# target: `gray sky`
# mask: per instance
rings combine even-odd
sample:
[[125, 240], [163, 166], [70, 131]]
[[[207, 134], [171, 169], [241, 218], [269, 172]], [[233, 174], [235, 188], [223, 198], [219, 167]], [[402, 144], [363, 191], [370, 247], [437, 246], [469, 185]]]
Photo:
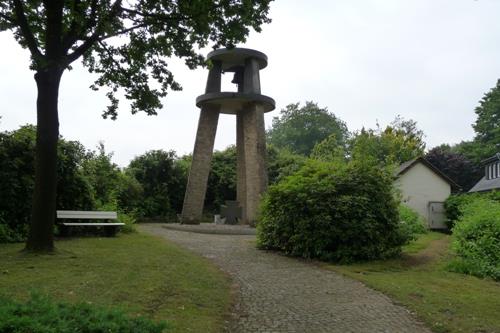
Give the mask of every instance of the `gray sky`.
[[[258, 49], [269, 56], [269, 66], [261, 72], [262, 93], [275, 98], [278, 108], [266, 116], [267, 128], [282, 107], [290, 103], [311, 100], [328, 109], [346, 122], [351, 132], [363, 127], [373, 128], [377, 121], [384, 126], [398, 114], [415, 120], [425, 133], [428, 148], [444, 143], [455, 143], [473, 138], [471, 125], [475, 119], [474, 109], [485, 92], [494, 86], [500, 75], [500, 0], [314, 0], [277, 0], [271, 4], [272, 23], [263, 27], [262, 34], [252, 33], [247, 43], [241, 46]], [[104, 141], [107, 151], [114, 151], [114, 162], [125, 167], [133, 157], [152, 149], [176, 150], [179, 155], [192, 152], [199, 113], [194, 98], [203, 93], [207, 74], [203, 68], [192, 72], [178, 60], [171, 60], [171, 69], [184, 88], [182, 92], [171, 92], [164, 101], [165, 106], [158, 116], [132, 115], [123, 102], [117, 121], [101, 119], [101, 113], [108, 103], [103, 93], [91, 91], [88, 87], [94, 78], [77, 64], [74, 70], [64, 74], [60, 94], [60, 132], [66, 138], [80, 141], [88, 148], [94, 148], [99, 141]], [[0, 33], [0, 74], [0, 131], [15, 129], [24, 124], [36, 122], [36, 86], [28, 66], [28, 53], [17, 45], [9, 33]], [[223, 115], [220, 120], [215, 149], [221, 149], [235, 142], [235, 117]]]

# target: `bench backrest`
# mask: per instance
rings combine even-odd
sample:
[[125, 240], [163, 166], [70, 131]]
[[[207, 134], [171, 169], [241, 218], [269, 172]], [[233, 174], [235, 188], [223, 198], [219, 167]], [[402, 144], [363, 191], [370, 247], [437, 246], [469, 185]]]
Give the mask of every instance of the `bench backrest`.
[[66, 219], [117, 219], [117, 213], [110, 211], [75, 211], [61, 210], [57, 210], [57, 218]]

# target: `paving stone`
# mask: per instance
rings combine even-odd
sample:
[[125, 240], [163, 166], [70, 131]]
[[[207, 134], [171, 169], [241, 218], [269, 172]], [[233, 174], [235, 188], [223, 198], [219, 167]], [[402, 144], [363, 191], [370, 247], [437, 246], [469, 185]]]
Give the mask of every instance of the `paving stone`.
[[361, 333], [390, 333], [394, 332], [423, 333], [431, 333], [407, 309], [395, 304], [386, 296], [365, 286], [361, 283], [323, 268], [313, 262], [283, 256], [279, 254], [256, 249], [254, 235], [226, 235], [193, 233], [166, 229], [157, 224], [141, 224], [139, 230], [162, 237], [209, 259], [231, 276], [239, 291], [238, 299], [233, 309], [226, 331], [233, 333], [259, 332], [272, 333], [296, 332], [301, 333], [346, 332]]

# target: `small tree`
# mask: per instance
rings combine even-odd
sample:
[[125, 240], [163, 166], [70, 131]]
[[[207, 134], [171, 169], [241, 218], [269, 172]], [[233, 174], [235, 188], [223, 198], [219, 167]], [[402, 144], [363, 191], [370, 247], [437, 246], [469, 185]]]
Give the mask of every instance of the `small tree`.
[[[241, 0], [237, 1], [221, 0], [139, 0], [133, 1], [111, 0], [29, 0], [5, 0], [0, 3], [0, 31], [10, 30], [20, 45], [31, 52], [31, 64], [38, 90], [37, 109], [37, 123], [36, 172], [29, 238], [26, 245], [27, 251], [53, 251], [53, 225], [55, 214], [57, 166], [57, 145], [59, 133], [58, 110], [58, 95], [62, 74], [78, 59], [83, 59], [83, 64], [92, 73], [96, 73], [98, 78], [91, 87], [95, 90], [106, 87], [110, 104], [104, 113], [104, 117], [116, 118], [118, 107], [117, 91], [122, 87], [126, 98], [130, 100], [132, 113], [143, 111], [153, 115], [162, 106], [160, 98], [165, 96], [168, 89], [181, 90], [167, 66], [166, 58], [174, 56], [184, 58], [188, 67], [193, 68], [204, 63], [204, 58], [195, 50], [206, 46], [211, 40], [215, 48], [222, 45], [230, 46], [245, 39], [251, 26], [258, 32], [262, 24], [270, 21], [267, 17], [270, 0]], [[156, 87], [152, 88], [150, 81], [156, 81]]]

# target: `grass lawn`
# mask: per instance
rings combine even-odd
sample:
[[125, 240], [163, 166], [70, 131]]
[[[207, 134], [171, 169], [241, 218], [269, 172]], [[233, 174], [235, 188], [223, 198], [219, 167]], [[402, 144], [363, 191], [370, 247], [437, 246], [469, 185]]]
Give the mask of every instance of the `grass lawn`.
[[140, 314], [158, 320], [166, 320], [173, 329], [167, 332], [220, 332], [224, 319], [230, 305], [230, 283], [227, 277], [206, 260], [183, 250], [160, 239], [140, 234], [132, 234], [109, 238], [81, 238], [57, 241], [58, 254], [37, 256], [20, 253], [23, 244], [0, 244], [0, 295], [20, 300], [27, 299], [31, 291], [38, 291], [49, 295], [55, 300], [71, 302], [90, 302], [95, 304], [118, 307], [133, 315]]
[[485, 333], [500, 332], [500, 283], [446, 271], [446, 264], [451, 255], [449, 251], [450, 236], [438, 233], [432, 232], [421, 237], [416, 241], [404, 248], [403, 256], [398, 259], [350, 265], [325, 265], [330, 269], [361, 281], [373, 288], [381, 291], [413, 311], [436, 332], [464, 332]]

